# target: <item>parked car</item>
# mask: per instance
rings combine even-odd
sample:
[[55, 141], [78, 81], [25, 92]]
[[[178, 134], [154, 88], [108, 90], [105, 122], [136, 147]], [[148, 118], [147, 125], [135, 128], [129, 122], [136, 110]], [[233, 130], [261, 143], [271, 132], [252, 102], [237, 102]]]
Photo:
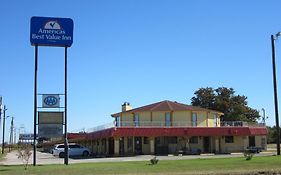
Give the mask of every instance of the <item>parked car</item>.
[[[83, 156], [85, 157], [90, 155], [90, 151], [89, 149], [82, 146], [78, 144], [69, 144], [69, 150], [68, 148], [69, 156]], [[52, 151], [52, 154], [55, 156], [60, 156], [58, 157], [63, 158], [65, 155], [64, 148], [65, 148], [64, 144], [59, 144], [55, 145]]]

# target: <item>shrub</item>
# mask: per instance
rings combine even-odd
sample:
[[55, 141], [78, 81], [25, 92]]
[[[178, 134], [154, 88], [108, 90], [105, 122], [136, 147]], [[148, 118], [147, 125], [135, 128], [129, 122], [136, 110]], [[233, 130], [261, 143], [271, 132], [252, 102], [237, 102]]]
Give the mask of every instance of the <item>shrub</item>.
[[20, 144], [17, 151], [18, 153], [17, 152], [18, 159], [21, 159], [23, 163], [24, 169], [27, 170], [28, 165], [30, 158], [32, 154], [31, 149], [32, 151], [31, 145], [27, 144]]
[[152, 165], [156, 165], [157, 164], [159, 160], [155, 157], [154, 158], [150, 160], [151, 164]]
[[244, 158], [245, 156], [246, 160], [251, 160], [254, 154], [250, 152], [246, 151], [244, 153]]

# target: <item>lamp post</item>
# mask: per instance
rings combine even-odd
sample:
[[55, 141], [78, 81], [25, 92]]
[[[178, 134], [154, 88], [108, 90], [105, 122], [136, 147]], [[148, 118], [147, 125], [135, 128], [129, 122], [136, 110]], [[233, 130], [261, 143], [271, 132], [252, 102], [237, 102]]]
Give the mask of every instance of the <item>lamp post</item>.
[[4, 149], [5, 135], [5, 121], [7, 117], [8, 119], [9, 116], [6, 117], [6, 112], [5, 111], [7, 110], [5, 104], [4, 106], [3, 115], [4, 113], [3, 120], [3, 129], [2, 144], [2, 154], [4, 154]]
[[276, 123], [277, 139], [276, 143], [277, 145], [277, 155], [280, 155], [280, 133], [279, 122], [278, 109], [278, 105], [277, 88], [276, 72], [275, 57], [275, 40], [277, 40], [280, 35], [281, 37], [281, 32], [278, 32], [275, 36], [274, 38], [274, 35], [271, 35], [272, 54], [272, 58], [273, 74], [273, 79], [274, 95], [275, 111], [275, 119]]

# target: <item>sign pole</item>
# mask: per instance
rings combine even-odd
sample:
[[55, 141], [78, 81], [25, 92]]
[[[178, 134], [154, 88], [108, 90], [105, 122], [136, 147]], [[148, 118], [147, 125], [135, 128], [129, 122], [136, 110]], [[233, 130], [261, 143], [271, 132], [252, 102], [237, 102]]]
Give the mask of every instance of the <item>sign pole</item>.
[[38, 45], [35, 45], [35, 66], [34, 83], [34, 130], [33, 147], [33, 166], [36, 166], [36, 133], [37, 117], [37, 74], [38, 58]]
[[64, 164], [67, 165], [68, 165], [68, 160], [69, 156], [68, 149], [67, 131], [67, 45], [65, 48], [65, 122], [64, 120], [65, 124], [64, 122], [65, 125], [64, 130], [65, 128], [64, 133], [64, 141], [65, 149]]

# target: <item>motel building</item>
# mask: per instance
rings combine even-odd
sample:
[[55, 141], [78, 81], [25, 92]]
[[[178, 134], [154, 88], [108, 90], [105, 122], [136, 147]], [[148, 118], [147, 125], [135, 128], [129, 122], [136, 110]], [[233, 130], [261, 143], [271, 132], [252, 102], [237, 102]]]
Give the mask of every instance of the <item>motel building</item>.
[[186, 154], [214, 153], [218, 154], [223, 153], [242, 152], [249, 147], [259, 147], [266, 150], [266, 140], [267, 130], [265, 126], [257, 123], [253, 124], [239, 121], [229, 122], [224, 122], [219, 119], [224, 114], [216, 111], [188, 105], [171, 101], [163, 101], [136, 108], [132, 108], [129, 103], [122, 104], [122, 111], [111, 115], [114, 119], [114, 125], [110, 126], [101, 126], [93, 129], [92, 132], [78, 133], [68, 133], [69, 142], [74, 142], [88, 147], [95, 156], [126, 156], [147, 154], [151, 155]]

